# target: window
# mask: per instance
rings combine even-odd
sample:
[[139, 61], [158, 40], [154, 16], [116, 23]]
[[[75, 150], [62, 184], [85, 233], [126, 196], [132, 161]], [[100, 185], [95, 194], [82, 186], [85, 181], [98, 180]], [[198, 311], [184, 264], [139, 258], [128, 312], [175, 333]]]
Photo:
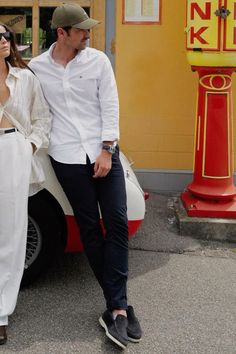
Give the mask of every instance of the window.
[[0, 7], [0, 22], [4, 23], [12, 28], [16, 34], [17, 42], [22, 55], [24, 58], [28, 58], [32, 57], [32, 7]]
[[[62, 5], [62, 2], [57, 0], [7, 0], [0, 0], [0, 21], [9, 25], [16, 33], [18, 47], [24, 59], [29, 60], [30, 58], [46, 51], [55, 40], [50, 25], [52, 14], [56, 6]], [[88, 0], [74, 0], [69, 3], [79, 3], [85, 10], [89, 14], [93, 17], [98, 19], [102, 22], [92, 30], [90, 35], [91, 39], [90, 43], [96, 48], [101, 50], [105, 50], [105, 0], [98, 0], [94, 1]]]
[[[56, 7], [40, 7], [39, 26], [39, 53], [42, 53], [47, 50], [56, 39], [54, 33], [55, 32], [51, 30], [51, 20], [53, 12], [55, 8]], [[89, 16], [89, 10], [91, 10], [87, 7], [83, 9], [88, 13]]]
[[42, 53], [48, 49], [55, 40], [55, 38], [51, 29], [51, 22], [52, 14], [55, 8], [56, 7], [42, 7], [40, 8], [39, 25], [39, 53]]

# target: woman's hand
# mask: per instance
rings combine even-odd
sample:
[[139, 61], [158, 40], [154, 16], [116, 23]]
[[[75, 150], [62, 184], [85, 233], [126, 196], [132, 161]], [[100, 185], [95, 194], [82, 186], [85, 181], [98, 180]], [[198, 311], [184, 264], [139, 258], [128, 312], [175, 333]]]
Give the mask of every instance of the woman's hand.
[[31, 142], [32, 150], [32, 154], [34, 154], [37, 148], [35, 144]]

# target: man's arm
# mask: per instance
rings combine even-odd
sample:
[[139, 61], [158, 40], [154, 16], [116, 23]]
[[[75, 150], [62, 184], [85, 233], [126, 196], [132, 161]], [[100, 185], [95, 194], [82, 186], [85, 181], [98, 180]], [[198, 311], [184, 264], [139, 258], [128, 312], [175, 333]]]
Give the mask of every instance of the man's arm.
[[[119, 104], [117, 88], [116, 82], [111, 64], [108, 58], [104, 56], [104, 62], [100, 80], [99, 83], [99, 100], [101, 109], [102, 123], [102, 144], [108, 145], [112, 145], [118, 141], [119, 137]], [[106, 149], [102, 149], [101, 153], [96, 160], [94, 168], [94, 177], [105, 177], [109, 172], [111, 168], [112, 164], [112, 153]]]

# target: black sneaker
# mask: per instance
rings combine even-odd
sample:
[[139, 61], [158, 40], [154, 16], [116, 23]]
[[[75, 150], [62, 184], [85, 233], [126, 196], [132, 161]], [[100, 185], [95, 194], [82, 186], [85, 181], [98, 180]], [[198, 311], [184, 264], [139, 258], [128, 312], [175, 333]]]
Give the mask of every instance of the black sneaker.
[[128, 306], [127, 313], [128, 325], [127, 329], [127, 333], [129, 341], [133, 342], [137, 342], [136, 343], [140, 341], [142, 336], [142, 330], [138, 320], [134, 313], [134, 310], [132, 306]]
[[125, 349], [128, 343], [128, 339], [127, 332], [128, 321], [126, 317], [122, 315], [117, 315], [116, 319], [113, 318], [112, 313], [108, 310], [107, 309], [99, 319], [99, 323], [105, 330], [107, 337], [110, 339], [120, 347], [123, 349]]
[[7, 334], [6, 330], [7, 326], [3, 325], [0, 325], [0, 345], [2, 345], [6, 343], [7, 341]]

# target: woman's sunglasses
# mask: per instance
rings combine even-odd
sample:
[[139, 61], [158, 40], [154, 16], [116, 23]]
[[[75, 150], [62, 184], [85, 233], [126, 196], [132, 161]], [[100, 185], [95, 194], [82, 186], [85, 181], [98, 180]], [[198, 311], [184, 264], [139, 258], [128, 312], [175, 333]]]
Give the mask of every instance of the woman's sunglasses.
[[11, 32], [7, 31], [8, 32], [0, 33], [0, 41], [2, 38], [2, 36], [5, 40], [10, 41], [11, 39]]

